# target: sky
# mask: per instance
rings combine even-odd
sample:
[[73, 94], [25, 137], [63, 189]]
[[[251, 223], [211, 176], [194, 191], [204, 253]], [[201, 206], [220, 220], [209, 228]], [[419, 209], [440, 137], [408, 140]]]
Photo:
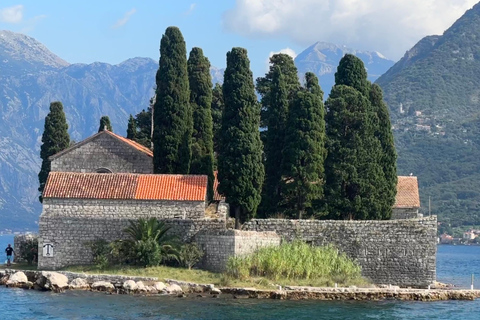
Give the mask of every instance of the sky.
[[294, 56], [318, 41], [325, 41], [361, 50], [376, 51], [395, 61], [401, 58], [405, 52], [426, 35], [441, 34], [479, 0], [142, 0], [117, 0], [113, 1], [101, 0], [41, 0], [0, 0], [0, 30], [8, 30], [26, 34], [41, 42], [54, 53], [70, 63], [90, 63], [98, 61], [116, 64], [133, 57], [148, 57], [159, 60], [159, 41], [167, 26], [178, 26], [182, 32], [189, 52], [192, 47], [201, 47], [213, 66], [225, 68], [226, 53], [233, 47], [243, 47], [248, 50], [252, 70], [257, 77], [263, 75], [268, 68], [268, 57], [275, 52], [286, 52]]

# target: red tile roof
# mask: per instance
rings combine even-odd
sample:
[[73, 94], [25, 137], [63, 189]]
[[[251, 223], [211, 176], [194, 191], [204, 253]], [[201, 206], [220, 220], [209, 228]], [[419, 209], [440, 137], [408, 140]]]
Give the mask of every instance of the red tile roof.
[[65, 198], [88, 199], [120, 199], [153, 200], [196, 201], [205, 201], [206, 197], [207, 183], [207, 176], [195, 175], [164, 175], [142, 174], [119, 173], [113, 174], [91, 173], [57, 172], [50, 172], [47, 181], [43, 195], [44, 198]]
[[405, 208], [420, 207], [420, 201], [419, 194], [417, 177], [413, 176], [398, 176], [397, 191], [396, 200], [393, 208]]
[[214, 194], [213, 199], [214, 201], [218, 201], [225, 200], [225, 197], [221, 195], [220, 194], [218, 191], [219, 182], [217, 177], [218, 171], [214, 171], [214, 184], [213, 189], [214, 187]]
[[56, 159], [60, 156], [80, 147], [95, 139], [97, 137], [101, 135], [106, 134], [115, 138], [122, 142], [151, 157], [153, 157], [153, 151], [148, 148], [132, 140], [123, 137], [112, 132], [107, 130], [102, 131], [97, 133], [77, 143], [72, 146], [49, 157], [50, 160]]

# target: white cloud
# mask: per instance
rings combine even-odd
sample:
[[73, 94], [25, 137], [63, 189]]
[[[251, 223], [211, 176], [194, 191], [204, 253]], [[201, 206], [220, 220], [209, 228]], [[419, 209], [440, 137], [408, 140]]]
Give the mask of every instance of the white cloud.
[[290, 56], [294, 59], [297, 55], [293, 49], [287, 47], [287, 48], [281, 50], [276, 52], [272, 51], [270, 52], [269, 57], [265, 60], [266, 65], [265, 69], [267, 73], [270, 67], [270, 58], [275, 54], [282, 53], [286, 54]]
[[359, 49], [377, 50], [383, 53], [388, 57], [396, 59], [402, 56], [405, 51], [409, 49], [424, 36], [434, 34], [441, 34], [468, 9], [478, 2], [478, 0], [295, 0], [236, 0], [236, 6], [224, 14], [223, 21], [224, 26], [229, 30], [248, 37], [286, 37], [299, 45], [308, 46], [317, 41], [326, 41], [338, 44], [344, 44]]
[[22, 22], [23, 16], [23, 12], [24, 6], [22, 5], [15, 5], [15, 6], [3, 8], [4, 9], [0, 9], [0, 22], [11, 23], [18, 23]]
[[190, 3], [189, 9], [183, 14], [188, 15], [189, 15], [194, 11], [196, 7], [196, 3], [192, 3], [191, 5]]
[[118, 28], [125, 25], [130, 19], [132, 15], [136, 12], [136, 9], [134, 8], [129, 11], [125, 13], [124, 17], [118, 20], [112, 27], [114, 29]]

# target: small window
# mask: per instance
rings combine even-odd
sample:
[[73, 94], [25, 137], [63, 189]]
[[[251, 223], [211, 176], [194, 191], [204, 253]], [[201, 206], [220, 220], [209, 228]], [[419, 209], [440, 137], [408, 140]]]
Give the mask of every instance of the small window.
[[106, 168], [100, 168], [96, 170], [96, 173], [112, 173], [112, 171], [110, 169]]

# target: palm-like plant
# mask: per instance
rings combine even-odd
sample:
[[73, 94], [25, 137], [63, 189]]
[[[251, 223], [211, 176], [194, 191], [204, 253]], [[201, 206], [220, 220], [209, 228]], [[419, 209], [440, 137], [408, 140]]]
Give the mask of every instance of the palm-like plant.
[[126, 241], [127, 245], [130, 249], [131, 256], [135, 262], [147, 266], [154, 266], [169, 260], [174, 260], [178, 261], [179, 257], [179, 245], [177, 237], [168, 234], [170, 227], [163, 222], [155, 218], [144, 219], [143, 217], [138, 219], [129, 221], [130, 225], [124, 230], [128, 237]]

